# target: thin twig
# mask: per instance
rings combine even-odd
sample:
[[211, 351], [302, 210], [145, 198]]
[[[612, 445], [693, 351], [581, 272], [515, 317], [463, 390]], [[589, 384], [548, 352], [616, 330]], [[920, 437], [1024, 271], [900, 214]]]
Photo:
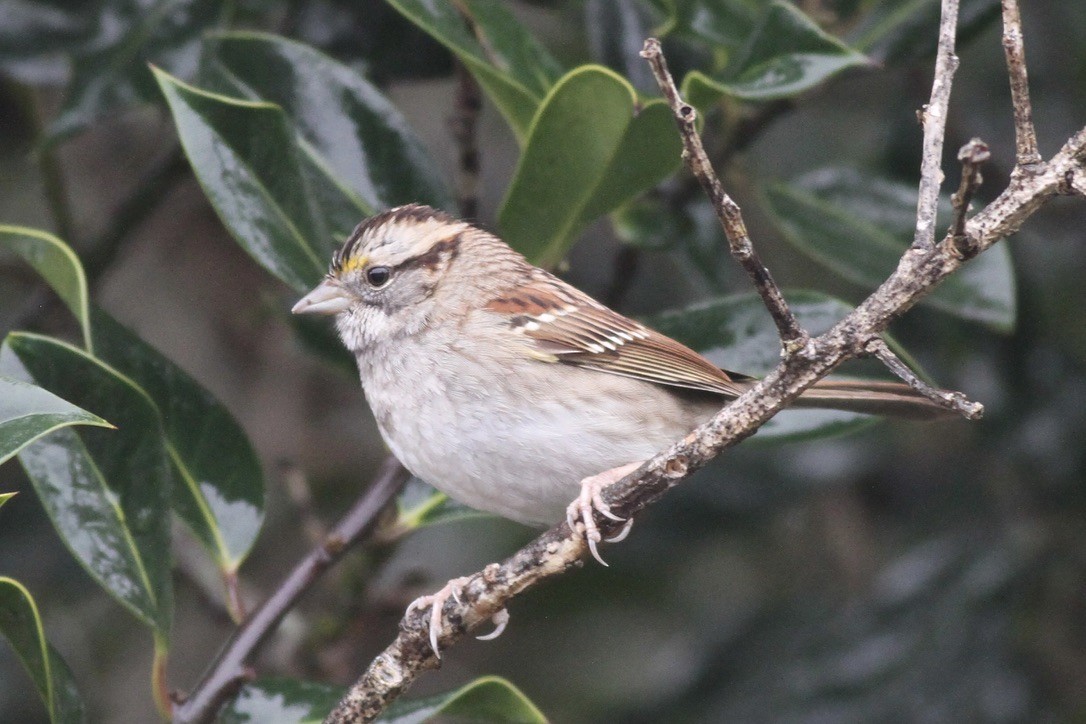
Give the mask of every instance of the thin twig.
[[1003, 31], [1002, 42], [1005, 53], [1011, 92], [1016, 136], [1016, 163], [1019, 166], [1036, 164], [1041, 162], [1032, 115], [1020, 13], [1017, 0], [1002, 0]]
[[962, 172], [959, 188], [951, 197], [953, 213], [949, 236], [955, 248], [963, 258], [970, 258], [976, 253], [969, 238], [965, 233], [966, 219], [973, 195], [983, 181], [980, 166], [989, 159], [991, 154], [987, 145], [980, 138], [973, 138], [959, 149], [958, 159], [962, 164]]
[[968, 400], [962, 393], [937, 389], [929, 385], [919, 378], [889, 347], [881, 337], [874, 337], [867, 345], [867, 351], [878, 359], [892, 372], [915, 390], [934, 402], [971, 420], [981, 419], [984, 409], [983, 404]]
[[190, 695], [175, 707], [173, 714], [175, 724], [211, 721], [222, 704], [242, 685], [249, 675], [246, 663], [255, 651], [273, 631], [284, 615], [324, 572], [350, 548], [365, 537], [375, 527], [379, 516], [408, 478], [408, 473], [396, 459], [390, 456], [383, 464], [378, 474], [367, 490], [324, 540], [296, 565], [272, 595], [239, 627]]
[[778, 329], [782, 344], [787, 354], [791, 354], [805, 347], [808, 335], [800, 326], [769, 272], [754, 249], [739, 207], [724, 190], [711, 165], [696, 127], [696, 110], [682, 99], [669, 71], [658, 40], [651, 38], [646, 41], [641, 54], [648, 61], [659, 84], [675, 115], [684, 147], [683, 156], [694, 176], [698, 179], [714, 207], [729, 242], [732, 255], [746, 271], [763, 300]]
[[480, 172], [477, 139], [477, 129], [478, 117], [482, 107], [482, 98], [478, 83], [462, 63], [457, 62], [455, 67], [457, 80], [453, 115], [449, 119], [450, 130], [457, 146], [458, 164], [457, 185], [458, 203], [461, 217], [470, 220], [476, 220], [478, 213], [478, 193]]
[[959, 62], [955, 52], [955, 39], [958, 17], [958, 0], [943, 0], [932, 90], [929, 102], [918, 114], [923, 128], [923, 137], [916, 225], [913, 244], [914, 249], [928, 250], [934, 243], [939, 190], [943, 181], [942, 157], [949, 102], [953, 78]]

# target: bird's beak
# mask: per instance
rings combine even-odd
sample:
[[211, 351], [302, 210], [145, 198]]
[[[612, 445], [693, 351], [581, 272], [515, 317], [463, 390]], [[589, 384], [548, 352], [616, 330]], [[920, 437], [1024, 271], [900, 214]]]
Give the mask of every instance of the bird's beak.
[[292, 308], [292, 314], [314, 314], [333, 315], [344, 311], [349, 307], [351, 300], [346, 290], [335, 279], [327, 278], [297, 302]]

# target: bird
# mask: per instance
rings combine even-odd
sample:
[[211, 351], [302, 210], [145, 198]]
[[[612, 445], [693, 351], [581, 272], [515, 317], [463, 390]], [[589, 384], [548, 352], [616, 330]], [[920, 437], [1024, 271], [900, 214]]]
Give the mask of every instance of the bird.
[[[293, 306], [293, 313], [332, 315], [341, 341], [356, 359], [364, 394], [385, 444], [410, 472], [465, 505], [530, 525], [547, 526], [566, 519], [573, 531], [584, 535], [594, 558], [605, 564], [596, 547], [602, 538], [592, 512], [618, 520], [602, 499], [601, 491], [701, 424], [757, 382], [755, 378], [722, 369], [683, 344], [613, 310], [549, 272], [535, 266], [494, 233], [426, 205], [408, 204], [378, 213], [361, 222], [332, 256], [327, 276]], [[824, 380], [810, 388], [793, 404], [917, 418], [939, 418], [948, 411], [903, 383], [861, 380]], [[436, 653], [441, 606], [465, 579], [454, 579], [442, 592], [416, 600], [411, 607], [432, 606], [431, 643]]]

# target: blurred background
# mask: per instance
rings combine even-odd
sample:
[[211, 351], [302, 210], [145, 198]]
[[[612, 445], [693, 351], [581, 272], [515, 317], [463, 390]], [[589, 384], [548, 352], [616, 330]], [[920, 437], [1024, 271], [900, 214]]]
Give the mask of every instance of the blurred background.
[[[553, 721], [1071, 721], [1086, 717], [1086, 329], [1086, 203], [1057, 198], [1010, 240], [1018, 320], [1007, 334], [921, 306], [891, 329], [936, 383], [985, 403], [984, 420], [925, 425], [884, 421], [852, 435], [785, 444], [749, 441], [685, 483], [641, 517], [627, 542], [603, 550], [611, 568], [591, 564], [515, 601], [507, 633], [492, 643], [468, 641], [445, 654], [441, 671], [424, 675], [412, 695], [445, 689], [486, 673], [513, 680]], [[119, 103], [117, 109], [82, 126], [72, 123], [66, 21], [75, 11], [61, 2], [0, 0], [0, 222], [53, 230], [76, 247], [88, 268], [92, 299], [192, 374], [234, 412], [259, 452], [267, 479], [268, 515], [261, 538], [240, 574], [249, 605], [261, 600], [359, 493], [386, 454], [354, 375], [305, 353], [286, 317], [296, 296], [252, 262], [225, 231], [189, 170], [169, 115], [158, 105]], [[911, 184], [917, 178], [920, 132], [914, 116], [930, 91], [930, 55], [921, 49], [843, 74], [792, 101], [748, 108], [732, 137], [708, 136], [725, 184], [744, 207], [753, 238], [782, 287], [820, 290], [855, 304], [867, 291], [812, 263], [789, 243], [763, 202], [763, 185], [828, 167], [858, 167]], [[347, 684], [391, 638], [410, 599], [509, 554], [536, 533], [492, 517], [424, 528], [393, 546], [373, 544], [349, 556], [308, 595], [255, 662], [259, 672]], [[17, 464], [0, 467], [0, 491], [22, 491], [0, 514], [0, 572], [25, 582], [40, 603], [48, 635], [72, 668], [95, 721], [150, 721], [156, 718], [145, 679], [151, 655], [146, 633], [86, 576], [58, 539]], [[366, 73], [402, 111], [450, 182], [458, 176], [457, 151], [448, 127], [456, 90], [451, 55], [382, 2], [247, 0], [237, 3], [235, 21], [297, 38]], [[562, 268], [563, 277], [630, 314], [644, 316], [747, 287], [711, 223], [689, 238], [619, 238], [605, 220], [586, 231]], [[947, 159], [973, 135], [992, 148], [979, 204], [999, 193], [1013, 164], [1014, 139], [998, 18], [992, 3], [965, 3], [976, 14], [962, 43], [947, 138]], [[1026, 3], [1022, 13], [1041, 154], [1048, 158], [1086, 118], [1086, 4]], [[190, 688], [233, 628], [191, 539], [179, 529], [171, 687]], [[514, 12], [559, 60], [617, 62], [607, 49], [623, 20], [652, 18], [658, 3], [561, 1], [512, 3]], [[75, 329], [66, 312], [14, 257], [0, 257], [0, 332], [22, 327], [64, 336]], [[484, 102], [479, 125], [479, 220], [490, 227], [516, 164], [518, 144], [493, 106]], [[14, 656], [0, 645], [0, 721], [42, 721], [43, 709]], [[845, 39], [874, 3], [803, 0], [802, 9]], [[664, 188], [664, 198], [696, 216], [697, 193], [681, 178]], [[53, 45], [27, 50], [25, 28], [51, 28]], [[930, 23], [902, 31], [920, 46], [933, 41]], [[617, 67], [647, 91], [644, 68]], [[948, 186], [957, 184], [957, 168], [947, 163]]]

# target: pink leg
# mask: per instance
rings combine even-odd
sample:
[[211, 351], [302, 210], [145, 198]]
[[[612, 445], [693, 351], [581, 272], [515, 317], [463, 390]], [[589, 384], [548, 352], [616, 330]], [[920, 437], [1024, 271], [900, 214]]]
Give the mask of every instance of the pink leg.
[[[442, 616], [444, 605], [450, 597], [459, 602], [459, 590], [470, 580], [470, 576], [453, 578], [441, 589], [436, 593], [419, 597], [408, 606], [407, 614], [416, 609], [431, 608], [429, 627], [429, 639], [435, 655], [440, 659], [441, 655], [438, 644], [438, 638], [442, 630]], [[509, 613], [503, 609], [494, 615], [493, 620], [496, 627], [494, 631], [489, 634], [477, 637], [481, 640], [491, 640], [497, 638], [505, 629], [509, 620]]]
[[[611, 513], [608, 505], [603, 501], [601, 493], [603, 489], [619, 480], [638, 468], [643, 463], [639, 461], [611, 469], [584, 479], [581, 483], [581, 493], [567, 508], [567, 522], [572, 530], [578, 530], [576, 523], [578, 519], [583, 522], [584, 534], [593, 557], [604, 566], [608, 566], [599, 553], [596, 545], [603, 539], [593, 518], [594, 511], [598, 511], [601, 515], [616, 521], [625, 520]], [[613, 540], [617, 542], [625, 538], [633, 521], [627, 521], [627, 525]]]

